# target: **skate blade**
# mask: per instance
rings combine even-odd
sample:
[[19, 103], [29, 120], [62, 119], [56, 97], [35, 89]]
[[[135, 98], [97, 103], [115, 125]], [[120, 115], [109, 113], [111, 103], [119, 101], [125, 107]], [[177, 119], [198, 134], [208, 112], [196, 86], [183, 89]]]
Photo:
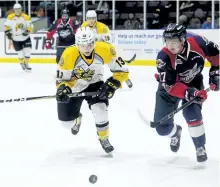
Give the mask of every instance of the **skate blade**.
[[26, 72], [31, 72], [32, 68], [28, 68], [27, 70], [26, 66], [20, 63], [22, 70], [24, 70]]
[[31, 69], [26, 69], [23, 71], [27, 72], [31, 72], [33, 70]]
[[102, 155], [102, 157], [109, 158], [113, 158], [113, 152], [114, 151], [110, 152], [104, 155]]

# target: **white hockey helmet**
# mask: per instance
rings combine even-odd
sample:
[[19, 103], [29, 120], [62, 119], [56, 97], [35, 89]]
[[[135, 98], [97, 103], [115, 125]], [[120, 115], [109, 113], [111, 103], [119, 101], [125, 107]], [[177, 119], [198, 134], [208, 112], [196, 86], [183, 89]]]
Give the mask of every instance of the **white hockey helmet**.
[[97, 19], [97, 12], [96, 14], [95, 10], [88, 10], [86, 14], [86, 19], [93, 18]]
[[13, 10], [14, 8], [15, 15], [20, 16], [22, 10], [22, 6], [18, 3], [16, 3], [15, 5], [14, 3]]
[[14, 3], [13, 9], [22, 9], [22, 8], [21, 4], [17, 3], [15, 5]]
[[90, 44], [94, 42], [95, 42], [95, 37], [93, 31], [88, 27], [81, 27], [83, 28], [78, 28], [75, 35], [76, 45], [83, 45]]

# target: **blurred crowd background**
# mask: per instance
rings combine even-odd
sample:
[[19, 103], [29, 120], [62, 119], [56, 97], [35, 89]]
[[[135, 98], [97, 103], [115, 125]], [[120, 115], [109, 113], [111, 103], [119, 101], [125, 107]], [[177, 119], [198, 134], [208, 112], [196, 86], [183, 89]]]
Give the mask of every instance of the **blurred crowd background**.
[[142, 1], [138, 0], [134, 1], [117, 1], [119, 0], [105, 1], [101, 0], [81, 1], [74, 0], [64, 1], [56, 0], [58, 1], [39, 1], [25, 0], [23, 1], [5, 1], [7, 2], [0, 1], [0, 17], [5, 18], [9, 13], [13, 12], [13, 6], [15, 2], [19, 2], [23, 6], [23, 11], [29, 14], [33, 18], [47, 18], [47, 25], [49, 26], [55, 19], [59, 18], [61, 10], [65, 7], [69, 9], [71, 16], [76, 20], [76, 24], [81, 24], [85, 18], [85, 11], [95, 9], [98, 15], [98, 20], [108, 25], [110, 29], [121, 30], [128, 29], [126, 30], [147, 29], [162, 29], [170, 23], [174, 23], [178, 22], [183, 24], [190, 29], [219, 29], [219, 0], [185, 1], [180, 0], [176, 1], [162, 1], [148, 0]]

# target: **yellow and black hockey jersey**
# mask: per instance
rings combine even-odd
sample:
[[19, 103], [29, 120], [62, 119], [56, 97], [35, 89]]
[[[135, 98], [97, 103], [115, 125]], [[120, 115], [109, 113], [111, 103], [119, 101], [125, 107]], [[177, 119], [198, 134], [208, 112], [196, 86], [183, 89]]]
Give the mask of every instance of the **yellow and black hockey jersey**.
[[[93, 31], [96, 36], [97, 41], [104, 41], [110, 43], [111, 43], [111, 37], [110, 32], [108, 26], [103, 23], [102, 23], [98, 21], [96, 21], [96, 22], [92, 28], [90, 27]], [[86, 27], [88, 26], [89, 28], [88, 21], [84, 21], [81, 26], [82, 27]]]
[[15, 13], [11, 13], [13, 14], [9, 14], [4, 24], [4, 29], [5, 31], [10, 30], [12, 34], [12, 37], [14, 41], [22, 41], [26, 40], [29, 36], [24, 36], [22, 35], [26, 30], [30, 32], [32, 32], [33, 28], [33, 23], [32, 25], [30, 17], [27, 14], [23, 13], [22, 12], [20, 16], [16, 16]]
[[[59, 63], [57, 72], [58, 74], [58, 79], [59, 84], [56, 86], [58, 87], [63, 84], [67, 85], [71, 88], [73, 92], [79, 92], [87, 88], [90, 84], [98, 82], [103, 80], [104, 74], [104, 64], [108, 64], [110, 69], [113, 74], [113, 78], [121, 82], [122, 83], [128, 79], [128, 68], [124, 63], [117, 59], [117, 55], [114, 47], [110, 44], [103, 42], [96, 42], [95, 47], [92, 53], [92, 59], [86, 59], [84, 55], [79, 52], [77, 46], [72, 46], [65, 49], [62, 55]], [[81, 77], [80, 75], [83, 74], [84, 78], [76, 79], [77, 74]], [[72, 76], [74, 72], [76, 76]]]

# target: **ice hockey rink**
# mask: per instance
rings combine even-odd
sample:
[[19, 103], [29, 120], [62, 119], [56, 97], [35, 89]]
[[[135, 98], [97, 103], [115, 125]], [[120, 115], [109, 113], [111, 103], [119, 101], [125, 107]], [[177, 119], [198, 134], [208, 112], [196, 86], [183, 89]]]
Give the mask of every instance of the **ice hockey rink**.
[[[0, 104], [0, 187], [7, 187], [112, 187], [220, 187], [219, 159], [220, 155], [219, 142], [219, 134], [220, 130], [219, 117], [220, 96], [218, 92], [210, 92], [208, 100], [204, 103], [203, 112], [207, 141], [206, 147], [209, 159], [206, 168], [202, 169], [197, 166], [195, 149], [188, 132], [188, 128], [180, 112], [175, 118], [177, 123], [183, 126], [183, 132], [180, 150], [175, 154], [170, 151], [168, 138], [158, 136], [155, 130], [147, 126], [142, 122], [137, 113], [138, 107], [149, 119], [153, 119], [154, 106], [157, 83], [154, 78], [156, 67], [131, 67], [130, 68], [130, 77], [135, 86], [130, 90], [125, 84], [123, 89], [116, 92], [115, 96], [110, 101], [109, 111], [110, 127], [110, 140], [115, 149], [112, 157], [107, 157], [101, 147], [96, 135], [96, 130], [92, 114], [85, 103], [82, 105], [83, 121], [79, 134], [75, 136], [61, 127], [57, 118], [55, 99], [23, 102]], [[49, 95], [56, 94], [54, 77], [56, 68], [54, 64], [48, 65], [32, 64], [32, 73], [23, 72], [18, 64], [2, 64], [0, 66], [0, 100], [13, 98]], [[98, 175], [98, 182], [92, 185], [88, 179], [91, 174]], [[209, 68], [205, 68], [203, 72], [205, 76], [204, 84], [208, 87], [208, 72]], [[106, 79], [111, 73], [106, 70]]]

